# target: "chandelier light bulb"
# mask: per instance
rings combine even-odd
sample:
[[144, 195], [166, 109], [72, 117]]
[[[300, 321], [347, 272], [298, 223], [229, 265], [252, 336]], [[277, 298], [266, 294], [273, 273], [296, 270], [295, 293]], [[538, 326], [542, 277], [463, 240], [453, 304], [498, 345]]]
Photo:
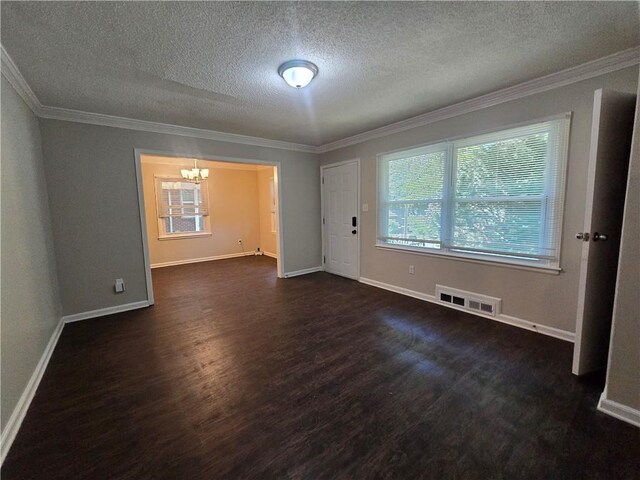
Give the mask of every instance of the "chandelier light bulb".
[[198, 184], [205, 180], [209, 177], [209, 169], [199, 169], [197, 166], [197, 159], [194, 159], [194, 167], [191, 169], [181, 169], [181, 174], [182, 178], [190, 182]]

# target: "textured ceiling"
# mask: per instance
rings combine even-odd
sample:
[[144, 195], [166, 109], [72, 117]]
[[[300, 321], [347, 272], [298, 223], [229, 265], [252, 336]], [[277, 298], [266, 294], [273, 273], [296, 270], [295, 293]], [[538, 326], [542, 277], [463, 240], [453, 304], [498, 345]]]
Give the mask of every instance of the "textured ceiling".
[[[638, 2], [474, 2], [460, 3], [438, 2], [209, 2], [2, 2], [1, 41], [42, 103], [46, 105], [315, 145], [333, 141], [585, 62], [640, 44]], [[321, 72], [308, 88], [298, 91], [288, 87], [276, 72], [279, 64], [293, 58], [305, 58], [317, 64]]]

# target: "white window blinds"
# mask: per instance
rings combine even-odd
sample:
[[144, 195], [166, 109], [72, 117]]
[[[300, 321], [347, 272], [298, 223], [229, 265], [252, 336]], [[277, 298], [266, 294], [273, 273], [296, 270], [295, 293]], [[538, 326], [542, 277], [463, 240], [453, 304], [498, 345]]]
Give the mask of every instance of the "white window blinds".
[[379, 163], [379, 219], [378, 244], [424, 249], [459, 255], [480, 256], [491, 259], [503, 259], [546, 266], [557, 266], [559, 261], [569, 119], [567, 117], [487, 134], [381, 156]]
[[210, 234], [211, 230], [209, 219], [208, 180], [198, 184], [186, 181], [180, 178], [161, 177], [157, 176], [155, 180], [158, 221], [158, 229], [159, 239], [184, 238], [191, 236], [201, 236]]
[[390, 244], [424, 247], [440, 248], [442, 242], [441, 221], [444, 199], [444, 183], [447, 160], [447, 144], [439, 144], [433, 146], [409, 150], [399, 154], [386, 156], [382, 164], [383, 173], [381, 177], [383, 181], [379, 210], [382, 229], [379, 239]]
[[198, 215], [205, 216], [209, 214], [208, 207], [206, 181], [199, 184], [171, 179], [156, 178], [156, 191], [158, 202], [158, 214], [159, 218], [190, 216]]
[[493, 254], [501, 254], [551, 260], [559, 258], [565, 165], [563, 129], [560, 121], [551, 121], [462, 140], [454, 143], [455, 183], [452, 208], [452, 229], [451, 248]]

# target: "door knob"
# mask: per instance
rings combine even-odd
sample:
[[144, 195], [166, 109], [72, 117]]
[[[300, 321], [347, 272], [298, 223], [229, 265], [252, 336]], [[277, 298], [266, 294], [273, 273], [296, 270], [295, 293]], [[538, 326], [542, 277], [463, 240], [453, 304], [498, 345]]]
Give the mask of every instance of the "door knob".
[[357, 230], [354, 229], [354, 231], [353, 229], [351, 233], [353, 234], [357, 234]]
[[576, 234], [576, 239], [585, 241], [585, 242], [589, 240], [590, 236], [588, 232], [580, 232]]
[[603, 234], [596, 232], [595, 231], [592, 238], [594, 242], [597, 241], [606, 241], [608, 238], [609, 237], [605, 234]]

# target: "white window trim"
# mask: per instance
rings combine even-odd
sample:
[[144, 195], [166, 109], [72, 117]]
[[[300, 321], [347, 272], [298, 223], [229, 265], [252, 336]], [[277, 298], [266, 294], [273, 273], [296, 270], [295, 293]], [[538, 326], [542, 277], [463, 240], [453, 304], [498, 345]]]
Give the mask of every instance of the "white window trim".
[[188, 232], [184, 233], [177, 233], [165, 235], [159, 235], [157, 239], [163, 241], [170, 240], [176, 240], [190, 238], [209, 237], [213, 236], [211, 232], [203, 232], [191, 233]]
[[[566, 186], [566, 175], [568, 168], [569, 140], [571, 131], [571, 123], [572, 111], [561, 114], [494, 128], [473, 133], [464, 134], [410, 147], [404, 147], [377, 154], [376, 159], [376, 238], [374, 246], [378, 249], [444, 258], [459, 261], [554, 274], [558, 274], [563, 271], [561, 267], [562, 257], [562, 240]], [[386, 243], [379, 240], [380, 230], [381, 181], [380, 177], [384, 158], [388, 160], [410, 156], [412, 152], [420, 152], [448, 142], [448, 152], [445, 161], [445, 175], [443, 186], [442, 203], [452, 204], [453, 187], [454, 179], [452, 174], [456, 165], [448, 165], [455, 161], [454, 154], [454, 145], [458, 142], [465, 139], [498, 133], [502, 131], [547, 122], [561, 119], [565, 130], [563, 138], [564, 144], [560, 146], [562, 164], [560, 168], [562, 172], [562, 181], [558, 188], [558, 202], [561, 206], [558, 213], [560, 227], [557, 233], [559, 249], [557, 261], [543, 263], [539, 260], [521, 260], [516, 257], [500, 256], [493, 257], [486, 253], [459, 252], [456, 248], [448, 247], [442, 250], [433, 248], [396, 245]], [[441, 226], [441, 241], [436, 243], [448, 245], [452, 211], [450, 207], [445, 213]]]
[[[176, 175], [154, 175], [155, 204], [156, 210], [156, 220], [158, 232], [157, 238], [162, 241], [171, 240], [179, 240], [192, 238], [211, 237], [212, 233], [210, 221], [210, 215], [203, 216], [204, 224], [204, 231], [195, 232], [165, 233], [163, 225], [163, 220], [160, 216], [159, 209], [159, 194], [157, 186], [157, 180], [172, 180], [178, 182], [186, 182], [183, 178]], [[206, 200], [209, 204], [208, 184], [206, 186], [207, 189]]]
[[536, 265], [509, 259], [510, 258], [488, 259], [486, 254], [481, 255], [465, 254], [460, 253], [434, 250], [428, 250], [424, 248], [405, 246], [396, 246], [377, 242], [375, 247], [380, 250], [386, 250], [411, 254], [437, 257], [450, 260], [501, 267], [552, 274], [558, 274], [564, 270], [560, 267], [544, 265]]

